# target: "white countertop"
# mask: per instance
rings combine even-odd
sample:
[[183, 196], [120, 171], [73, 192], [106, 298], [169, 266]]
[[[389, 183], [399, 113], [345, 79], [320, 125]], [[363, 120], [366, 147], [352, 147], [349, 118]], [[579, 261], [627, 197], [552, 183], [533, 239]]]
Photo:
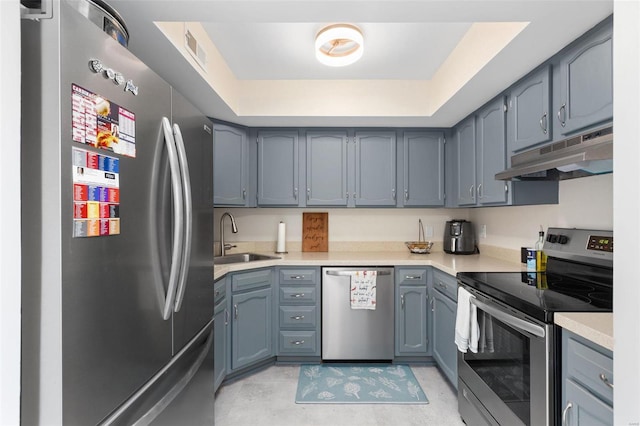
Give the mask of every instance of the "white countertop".
[[613, 328], [613, 313], [556, 313], [554, 319], [555, 323], [560, 326], [597, 344], [612, 351], [614, 347]]
[[[247, 263], [237, 263], [226, 265], [214, 265], [214, 279], [218, 279], [230, 272], [240, 271], [272, 266], [409, 266], [433, 266], [444, 272], [454, 276], [459, 272], [505, 272], [526, 270], [524, 265], [484, 255], [453, 255], [442, 252], [437, 252], [421, 255], [408, 252], [392, 252], [374, 251], [370, 252], [293, 252], [283, 255], [278, 255], [281, 259], [258, 261]], [[263, 254], [274, 255], [272, 252]]]

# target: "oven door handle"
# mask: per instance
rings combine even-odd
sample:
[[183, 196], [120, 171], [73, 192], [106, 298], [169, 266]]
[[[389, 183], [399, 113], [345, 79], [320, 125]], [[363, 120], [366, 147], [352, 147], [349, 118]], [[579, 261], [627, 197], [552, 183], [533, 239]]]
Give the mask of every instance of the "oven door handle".
[[521, 330], [542, 338], [546, 337], [546, 332], [544, 328], [536, 324], [511, 315], [498, 308], [494, 307], [489, 304], [479, 301], [476, 297], [471, 297], [470, 302], [482, 310], [488, 313], [494, 317], [517, 329]]

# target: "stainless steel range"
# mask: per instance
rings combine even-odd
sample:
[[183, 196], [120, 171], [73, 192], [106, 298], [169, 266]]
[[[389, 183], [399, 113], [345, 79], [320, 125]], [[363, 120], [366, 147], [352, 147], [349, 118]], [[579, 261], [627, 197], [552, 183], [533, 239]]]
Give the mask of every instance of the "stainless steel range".
[[547, 272], [479, 273], [461, 273], [457, 275], [459, 284], [472, 294], [471, 302], [477, 307], [479, 334], [478, 352], [458, 353], [458, 394], [460, 415], [468, 425], [559, 425], [560, 415], [558, 404], [560, 396], [560, 332], [553, 322], [555, 312], [612, 312], [613, 236], [611, 231], [549, 228], [543, 251], [548, 255]]

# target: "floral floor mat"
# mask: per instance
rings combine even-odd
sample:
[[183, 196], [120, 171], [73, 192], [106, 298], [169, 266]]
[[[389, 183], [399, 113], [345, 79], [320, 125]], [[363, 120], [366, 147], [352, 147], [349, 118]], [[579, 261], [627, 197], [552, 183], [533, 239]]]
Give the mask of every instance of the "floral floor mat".
[[428, 400], [425, 394], [408, 365], [375, 364], [323, 364], [321, 365], [301, 365], [296, 396], [296, 403], [329, 403], [340, 404], [359, 403], [374, 404], [378, 403], [397, 404], [427, 404]]

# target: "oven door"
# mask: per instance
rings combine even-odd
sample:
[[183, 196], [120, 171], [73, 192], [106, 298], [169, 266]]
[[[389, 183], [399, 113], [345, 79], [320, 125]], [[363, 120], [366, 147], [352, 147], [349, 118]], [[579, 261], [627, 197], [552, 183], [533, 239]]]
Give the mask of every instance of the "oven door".
[[[477, 352], [458, 353], [458, 372], [462, 387], [459, 397], [459, 408], [461, 416], [465, 419], [465, 413], [483, 413], [487, 424], [514, 425], [552, 425], [554, 416], [554, 373], [554, 329], [552, 325], [542, 323], [489, 298], [475, 290], [465, 286], [475, 297], [472, 301], [477, 307], [480, 336]], [[486, 418], [487, 412], [491, 418]]]

